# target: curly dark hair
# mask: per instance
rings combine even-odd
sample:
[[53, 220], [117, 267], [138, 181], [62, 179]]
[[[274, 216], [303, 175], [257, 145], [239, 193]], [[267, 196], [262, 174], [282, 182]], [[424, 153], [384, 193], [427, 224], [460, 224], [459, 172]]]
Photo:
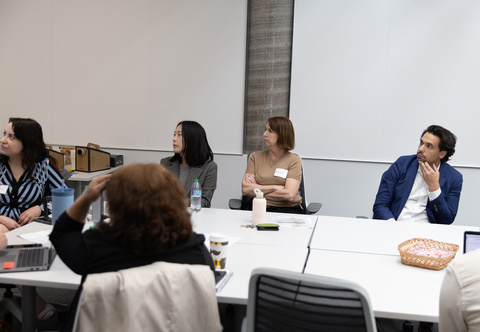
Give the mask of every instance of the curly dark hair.
[[448, 130], [438, 125], [431, 125], [422, 132], [421, 138], [427, 132], [432, 134], [436, 136], [440, 139], [439, 148], [440, 151], [446, 151], [446, 155], [440, 160], [443, 162], [447, 162], [450, 158], [455, 152], [456, 140], [456, 136]]
[[107, 223], [102, 221], [95, 228], [102, 234], [104, 238], [122, 247], [127, 247], [136, 253], [149, 252], [160, 252], [190, 238], [193, 232], [190, 216], [187, 210], [186, 194], [180, 181], [170, 172], [161, 165], [154, 163], [134, 163], [115, 171], [109, 181], [106, 188], [106, 197], [111, 221]]
[[[22, 158], [22, 163], [26, 170], [30, 175], [34, 168], [36, 163], [48, 157], [48, 152], [45, 146], [42, 128], [38, 122], [29, 118], [21, 118], [11, 117], [8, 123], [12, 123], [12, 127], [15, 137], [23, 143]], [[4, 155], [0, 155], [0, 163], [6, 164], [9, 157]]]

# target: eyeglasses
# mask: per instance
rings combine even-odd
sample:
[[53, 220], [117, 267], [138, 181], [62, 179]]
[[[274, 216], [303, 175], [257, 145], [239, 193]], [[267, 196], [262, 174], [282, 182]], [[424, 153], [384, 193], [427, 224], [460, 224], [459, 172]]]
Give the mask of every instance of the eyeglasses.
[[6, 137], [11, 141], [15, 140], [16, 138], [14, 134], [7, 134], [5, 130], [3, 132], [3, 137]]

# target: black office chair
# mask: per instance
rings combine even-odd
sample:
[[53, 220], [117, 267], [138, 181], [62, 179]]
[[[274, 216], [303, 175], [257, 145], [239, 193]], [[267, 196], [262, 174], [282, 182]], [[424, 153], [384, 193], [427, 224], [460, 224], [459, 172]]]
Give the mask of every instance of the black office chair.
[[[322, 204], [317, 202], [313, 202], [309, 204], [307, 202], [304, 180], [305, 176], [304, 175], [303, 163], [302, 166], [302, 177], [299, 188], [299, 194], [302, 198], [302, 204], [301, 202], [302, 207], [306, 214], [314, 214], [318, 212], [322, 206]], [[252, 205], [253, 197], [243, 196], [242, 195], [242, 199], [229, 199], [229, 208], [233, 210], [252, 210]]]
[[273, 331], [281, 332], [310, 331], [325, 331], [376, 332], [377, 330], [372, 308], [367, 291], [359, 285], [353, 282], [341, 279], [282, 270], [271, 268], [258, 268], [253, 271], [250, 279], [247, 309], [247, 316], [243, 323], [242, 330], [250, 332]]

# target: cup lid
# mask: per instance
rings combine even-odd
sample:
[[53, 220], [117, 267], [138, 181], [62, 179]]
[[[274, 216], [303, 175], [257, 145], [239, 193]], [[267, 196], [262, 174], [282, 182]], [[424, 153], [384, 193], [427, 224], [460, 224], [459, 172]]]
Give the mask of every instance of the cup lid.
[[230, 237], [228, 235], [220, 233], [211, 233], [209, 237], [209, 240], [213, 242], [226, 242], [228, 241]]
[[55, 188], [51, 190], [52, 194], [52, 195], [57, 196], [69, 196], [73, 195], [74, 191], [74, 189], [70, 188]]

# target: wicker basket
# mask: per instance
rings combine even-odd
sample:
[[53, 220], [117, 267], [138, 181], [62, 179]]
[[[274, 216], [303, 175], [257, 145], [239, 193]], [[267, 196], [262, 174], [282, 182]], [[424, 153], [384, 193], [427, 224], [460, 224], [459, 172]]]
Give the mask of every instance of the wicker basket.
[[[414, 238], [401, 243], [398, 247], [401, 257], [402, 264], [437, 270], [441, 270], [452, 260], [459, 249], [458, 245], [438, 241], [429, 239], [419, 238]], [[420, 245], [427, 250], [439, 250], [452, 253], [451, 255], [444, 257], [432, 257], [415, 254], [409, 251], [413, 248]]]

